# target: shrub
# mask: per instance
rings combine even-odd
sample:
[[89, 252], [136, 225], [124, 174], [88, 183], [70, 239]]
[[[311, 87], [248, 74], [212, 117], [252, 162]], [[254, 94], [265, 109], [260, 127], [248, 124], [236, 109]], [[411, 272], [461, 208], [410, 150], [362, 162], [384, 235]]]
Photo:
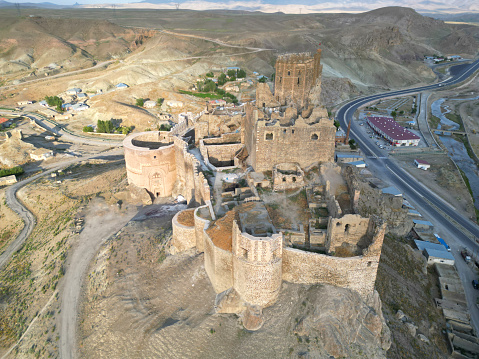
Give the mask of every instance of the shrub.
[[267, 79], [265, 78], [267, 77], [263, 76], [257, 81], [260, 83], [265, 83]]
[[158, 106], [162, 106], [163, 102], [164, 102], [164, 98], [158, 98], [157, 101]]
[[160, 131], [170, 131], [171, 127], [170, 125], [165, 124], [161, 124], [161, 126], [159, 128]]
[[82, 131], [85, 132], [93, 132], [93, 128], [90, 126], [84, 126]]
[[236, 76], [236, 70], [230, 69], [232, 70], [228, 70], [227, 73], [228, 77], [230, 77], [230, 78], [234, 76]]
[[141, 107], [145, 106], [144, 105], [145, 100], [143, 98], [140, 98], [136, 99], [136, 106]]
[[246, 73], [243, 69], [239, 69], [237, 72], [236, 77], [239, 78], [244, 78], [246, 77]]
[[206, 73], [206, 77], [210, 77], [210, 78], [214, 77], [214, 76], [213, 72], [209, 71], [211, 72]]
[[22, 167], [21, 166], [17, 166], [9, 169], [1, 169], [0, 172], [0, 177], [3, 177], [11, 175], [20, 175], [24, 173], [24, 171]]
[[221, 86], [225, 84], [227, 80], [226, 75], [223, 73], [221, 73], [218, 77], [218, 85]]

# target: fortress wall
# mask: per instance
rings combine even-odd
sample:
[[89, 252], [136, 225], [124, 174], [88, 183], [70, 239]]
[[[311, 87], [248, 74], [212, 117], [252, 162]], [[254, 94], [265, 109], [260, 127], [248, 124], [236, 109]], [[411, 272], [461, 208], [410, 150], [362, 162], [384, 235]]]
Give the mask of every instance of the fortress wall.
[[253, 163], [256, 172], [263, 171], [272, 170], [273, 165], [286, 162], [295, 162], [299, 164], [301, 168], [305, 168], [315, 162], [332, 162], [334, 157], [334, 148], [335, 128], [332, 121], [328, 120], [322, 120], [318, 123], [313, 125], [294, 126], [286, 127], [257, 125], [255, 146], [251, 146], [255, 152], [255, 163]]
[[209, 216], [209, 210], [206, 206], [202, 206], [195, 209], [194, 215], [195, 221], [195, 233], [197, 252], [204, 252], [204, 245], [205, 241], [204, 234], [204, 229], [209, 228], [210, 221], [203, 217]]
[[360, 293], [363, 298], [365, 298], [374, 291], [374, 286], [376, 278], [379, 261], [379, 255], [371, 256], [360, 256], [344, 258], [336, 257], [310, 252], [300, 250], [287, 247], [283, 249], [283, 268], [282, 266], [283, 279], [290, 282], [308, 284], [325, 283], [354, 290]]
[[408, 215], [408, 210], [402, 207], [403, 199], [401, 196], [397, 197], [389, 194], [383, 194], [381, 190], [377, 188], [373, 188], [369, 183], [361, 179], [358, 169], [352, 166], [345, 166], [342, 170], [342, 174], [347, 183], [352, 200], [353, 198], [354, 211], [364, 217], [375, 215], [379, 215], [387, 222], [389, 231], [396, 235], [404, 235], [409, 232], [413, 224], [411, 219]]
[[234, 288], [246, 302], [253, 305], [266, 306], [270, 305], [276, 301], [281, 287], [282, 279], [282, 234], [274, 234], [269, 237], [254, 237], [246, 233], [241, 232], [235, 220], [233, 223], [233, 250]]
[[144, 188], [154, 197], [169, 197], [172, 193], [177, 174], [176, 169], [175, 149], [173, 144], [160, 147], [157, 149], [150, 149], [147, 147], [141, 147], [135, 146], [132, 142], [134, 138], [140, 136], [145, 133], [130, 135], [123, 141], [124, 147], [126, 168], [127, 172], [128, 183], [133, 184], [140, 188]]
[[211, 239], [205, 231], [203, 231], [204, 241], [204, 247], [205, 269], [216, 293], [220, 293], [232, 287], [233, 285], [233, 255], [231, 252], [220, 249], [214, 245]]
[[326, 244], [327, 252], [336, 251], [336, 248], [340, 246], [344, 243], [355, 245], [364, 237], [368, 235], [370, 226], [370, 218], [365, 218], [355, 214], [347, 214], [340, 218], [329, 217], [328, 226], [328, 236]]
[[223, 134], [219, 137], [207, 138], [203, 139], [203, 140], [206, 145], [215, 144], [223, 144], [240, 143], [241, 141], [241, 132], [232, 132], [230, 133], [225, 133]]
[[[187, 250], [196, 246], [196, 230], [195, 226], [187, 226], [182, 224], [178, 222], [178, 218], [183, 211], [179, 211], [173, 218], [172, 223], [172, 227], [173, 231], [171, 244], [175, 249], [175, 253], [181, 252]], [[184, 211], [192, 211], [190, 208]]]
[[193, 201], [199, 204], [207, 203], [210, 199], [210, 189], [207, 181], [200, 169], [200, 164], [194, 155], [188, 152], [188, 144], [180, 138], [175, 136], [174, 141], [175, 157], [177, 168], [177, 178], [179, 191], [186, 199], [189, 204], [192, 200]]
[[241, 296], [244, 301], [250, 304], [265, 307], [273, 304], [278, 298], [282, 282], [282, 261], [279, 257], [275, 261], [263, 263], [257, 262], [249, 262], [235, 256], [233, 257], [234, 279], [234, 288]]
[[206, 147], [208, 157], [208, 161], [215, 166], [220, 166], [225, 163], [232, 163], [227, 166], [233, 165], [234, 157], [237, 152], [244, 146], [240, 142], [235, 144], [229, 144], [207, 145], [203, 147]]
[[246, 115], [242, 124], [242, 136], [244, 139], [244, 143], [248, 153], [247, 163], [255, 168], [256, 168], [256, 140], [257, 124], [258, 114], [256, 109], [248, 102], [245, 106], [245, 111]]

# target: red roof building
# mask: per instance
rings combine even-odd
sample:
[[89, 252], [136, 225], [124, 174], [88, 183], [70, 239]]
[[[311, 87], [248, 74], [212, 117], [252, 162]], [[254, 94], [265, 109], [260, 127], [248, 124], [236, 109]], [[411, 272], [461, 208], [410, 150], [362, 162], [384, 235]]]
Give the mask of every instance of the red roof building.
[[404, 128], [396, 122], [393, 118], [389, 117], [381, 116], [373, 117], [367, 117], [367, 123], [372, 129], [383, 137], [394, 146], [418, 146], [420, 137], [416, 135], [410, 131]]

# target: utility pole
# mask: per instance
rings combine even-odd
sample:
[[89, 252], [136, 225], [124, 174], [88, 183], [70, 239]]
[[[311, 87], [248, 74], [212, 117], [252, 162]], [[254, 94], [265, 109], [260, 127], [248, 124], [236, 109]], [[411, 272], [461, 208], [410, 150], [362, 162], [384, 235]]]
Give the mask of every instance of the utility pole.
[[20, 5], [19, 3], [15, 3], [15, 6], [17, 10], [19, 18], [20, 16], [21, 18], [21, 12]]

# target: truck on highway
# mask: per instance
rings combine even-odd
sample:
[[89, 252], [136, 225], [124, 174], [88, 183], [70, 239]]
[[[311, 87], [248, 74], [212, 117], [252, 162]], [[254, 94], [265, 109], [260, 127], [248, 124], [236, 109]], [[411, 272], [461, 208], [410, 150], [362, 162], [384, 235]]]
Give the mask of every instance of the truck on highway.
[[452, 251], [451, 250], [451, 249], [444, 240], [444, 239], [440, 238], [438, 234], [434, 233], [434, 235], [441, 244], [445, 247], [448, 252]]

